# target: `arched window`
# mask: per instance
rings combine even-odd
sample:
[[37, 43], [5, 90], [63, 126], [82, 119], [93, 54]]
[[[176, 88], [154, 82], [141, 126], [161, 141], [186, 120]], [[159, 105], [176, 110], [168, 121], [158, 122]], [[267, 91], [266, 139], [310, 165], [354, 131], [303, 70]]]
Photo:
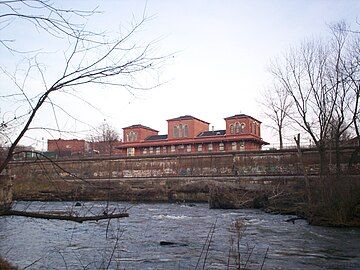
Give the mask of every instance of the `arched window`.
[[180, 138], [183, 137], [183, 126], [181, 123], [178, 128], [179, 132], [179, 136]]
[[136, 141], [137, 139], [137, 133], [132, 131], [130, 131], [127, 135], [126, 137], [127, 141]]
[[188, 125], [184, 125], [184, 134], [183, 132], [184, 136], [184, 137], [188, 137], [189, 136], [188, 133]]
[[242, 123], [241, 122], [240, 133], [244, 133], [245, 131], [245, 125], [246, 124]]
[[173, 131], [174, 135], [175, 138], [177, 138], [179, 137], [179, 133], [178, 126], [174, 126], [173, 130], [174, 129]]
[[230, 134], [234, 134], [234, 126], [232, 123], [230, 126]]
[[238, 133], [236, 134], [241, 133], [241, 128], [240, 123], [236, 122], [238, 123], [235, 123], [235, 133]]

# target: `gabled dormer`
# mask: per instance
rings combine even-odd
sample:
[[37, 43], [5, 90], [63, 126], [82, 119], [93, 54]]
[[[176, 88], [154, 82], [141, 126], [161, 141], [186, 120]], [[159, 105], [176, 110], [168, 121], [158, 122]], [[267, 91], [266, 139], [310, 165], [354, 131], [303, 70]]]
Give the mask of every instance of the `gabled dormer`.
[[175, 118], [167, 120], [168, 124], [168, 139], [185, 139], [194, 138], [199, 134], [202, 132], [208, 131], [209, 129], [209, 123], [194, 117], [190, 115], [184, 115], [186, 116], [182, 116]]
[[233, 116], [225, 118], [226, 124], [226, 136], [236, 136], [245, 134], [247, 135], [251, 134], [252, 135], [260, 138], [261, 136], [260, 128], [261, 122], [258, 120], [250, 116], [243, 114], [238, 114]]
[[144, 141], [147, 137], [151, 136], [158, 135], [158, 131], [140, 124], [136, 124], [138, 125], [134, 125], [127, 127], [123, 128], [123, 139], [124, 143], [133, 142], [139, 142]]

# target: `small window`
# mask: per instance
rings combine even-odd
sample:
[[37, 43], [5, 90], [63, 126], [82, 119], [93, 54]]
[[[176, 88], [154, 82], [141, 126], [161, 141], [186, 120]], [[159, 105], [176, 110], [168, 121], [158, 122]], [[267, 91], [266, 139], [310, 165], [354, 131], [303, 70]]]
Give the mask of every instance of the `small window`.
[[241, 122], [240, 133], [244, 133], [245, 131], [245, 125], [246, 124], [242, 123]]
[[253, 122], [253, 126], [254, 134], [257, 134], [256, 124], [257, 123]]
[[188, 125], [184, 125], [184, 137], [188, 137], [189, 136], [188, 133]]
[[183, 137], [183, 126], [181, 123], [178, 128], [179, 132], [179, 136], [180, 138]]
[[230, 126], [230, 134], [234, 134], [234, 126], [232, 123]]
[[127, 148], [127, 156], [134, 156], [135, 154], [135, 148], [131, 147], [132, 148]]
[[175, 150], [176, 150], [174, 145], [172, 145], [171, 148], [171, 152], [175, 152]]
[[240, 145], [240, 149], [241, 151], [245, 150], [245, 142], [244, 141], [240, 141], [239, 144]]
[[232, 142], [232, 150], [235, 151], [237, 150], [237, 143], [236, 142]]
[[199, 152], [202, 152], [202, 144], [199, 144], [197, 148], [198, 153]]
[[163, 153], [167, 153], [167, 147], [165, 146], [163, 146]]
[[154, 151], [153, 147], [150, 147], [149, 149], [149, 153], [152, 154], [153, 154]]
[[147, 153], [147, 148], [144, 148], [143, 150], [143, 154], [146, 155]]
[[208, 145], [208, 151], [213, 151], [213, 144], [211, 143], [209, 144]]
[[161, 152], [161, 148], [160, 147], [156, 147], [156, 154], [160, 154]]
[[191, 152], [192, 148], [191, 145], [187, 145], [187, 152]]
[[219, 143], [219, 149], [220, 151], [224, 151], [224, 143]]
[[178, 126], [174, 126], [173, 129], [174, 137], [177, 138], [179, 137], [179, 133]]
[[235, 132], [236, 134], [241, 133], [241, 128], [240, 123], [235, 123]]

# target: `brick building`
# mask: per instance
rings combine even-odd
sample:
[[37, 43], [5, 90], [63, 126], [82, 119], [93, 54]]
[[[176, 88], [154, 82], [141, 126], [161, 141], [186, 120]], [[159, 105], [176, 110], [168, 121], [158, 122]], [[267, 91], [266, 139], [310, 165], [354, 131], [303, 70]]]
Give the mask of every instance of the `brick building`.
[[157, 130], [139, 124], [123, 128], [124, 132], [124, 139], [122, 143], [115, 147], [120, 155], [134, 156], [149, 155], [190, 153], [213, 152], [248, 151], [252, 151], [261, 150], [262, 145], [268, 144], [261, 139], [261, 122], [250, 116], [244, 114], [240, 114], [225, 118], [226, 130], [209, 130], [209, 123], [189, 115], [182, 116], [167, 120], [168, 124], [168, 134], [164, 135], [159, 135]]
[[90, 147], [90, 143], [84, 140], [72, 139], [68, 140], [60, 139], [56, 139], [54, 140], [48, 140], [47, 145], [48, 152], [52, 152], [56, 154], [58, 156], [68, 156], [79, 155], [83, 155], [89, 151]]

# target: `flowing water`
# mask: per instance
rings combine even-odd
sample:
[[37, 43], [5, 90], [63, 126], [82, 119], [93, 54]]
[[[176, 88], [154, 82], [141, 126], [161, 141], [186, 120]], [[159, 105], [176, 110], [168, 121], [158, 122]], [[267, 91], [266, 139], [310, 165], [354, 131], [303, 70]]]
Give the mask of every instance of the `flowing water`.
[[[207, 204], [134, 204], [113, 202], [109, 206], [118, 208], [129, 207], [130, 217], [111, 221], [87, 222], [80, 224], [68, 221], [44, 220], [19, 217], [0, 217], [0, 254], [21, 269], [192, 269], [237, 269], [238, 261], [243, 269], [360, 269], [360, 229], [345, 229], [310, 226], [305, 221], [285, 222], [290, 216], [268, 214], [257, 210], [219, 210], [209, 209]], [[72, 203], [48, 202], [18, 202], [14, 208], [29, 211], [62, 211], [74, 206]], [[81, 207], [75, 208], [78, 212], [97, 213], [103, 209], [106, 202], [86, 203]], [[235, 220], [240, 220], [239, 224], [245, 224], [238, 230], [243, 232], [237, 235], [237, 231], [233, 229]], [[160, 241], [167, 241], [169, 245], [161, 245]]]

